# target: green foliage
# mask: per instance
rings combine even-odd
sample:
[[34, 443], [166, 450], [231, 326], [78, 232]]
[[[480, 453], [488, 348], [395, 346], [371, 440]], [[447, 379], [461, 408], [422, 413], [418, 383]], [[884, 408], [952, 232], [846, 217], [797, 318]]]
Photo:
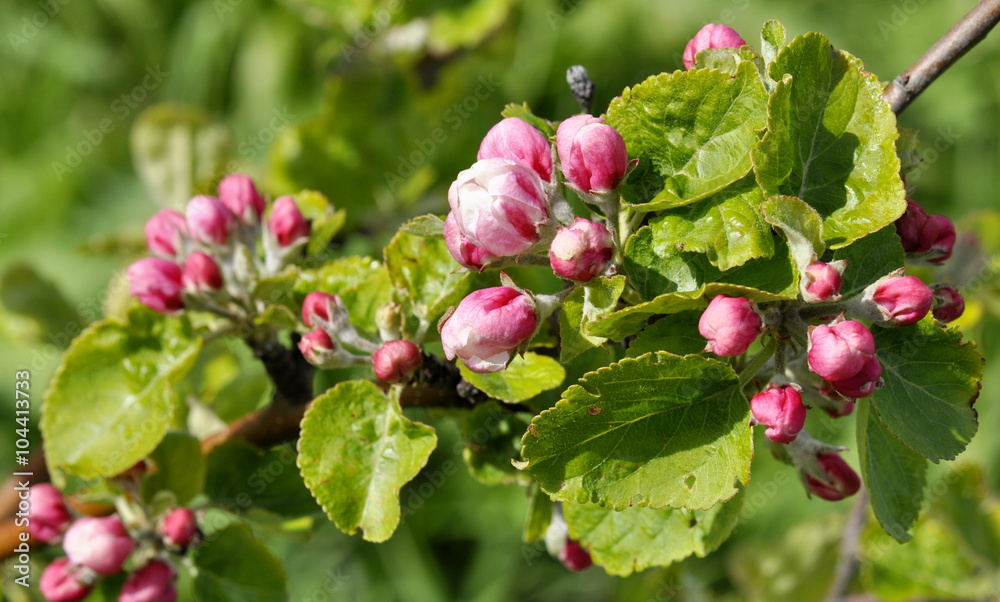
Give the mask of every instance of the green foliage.
[[320, 291], [337, 295], [342, 299], [350, 314], [352, 323], [364, 332], [377, 332], [375, 315], [379, 306], [389, 301], [391, 296], [392, 286], [387, 269], [379, 262], [365, 257], [347, 257], [326, 262], [318, 268], [303, 270], [295, 281], [293, 289], [298, 299], [296, 307], [301, 310], [301, 301], [310, 291]]
[[232, 440], [214, 448], [206, 458], [205, 492], [214, 503], [233, 512], [245, 512], [252, 508], [266, 510], [285, 517], [298, 517], [317, 513], [319, 509], [314, 499], [306, 487], [296, 465], [297, 455], [293, 446], [289, 444], [263, 451], [244, 441]]
[[625, 276], [597, 277], [572, 292], [563, 304], [559, 315], [560, 353], [560, 361], [565, 363], [570, 361], [582, 353], [603, 344], [608, 338], [588, 334], [591, 326], [600, 323], [597, 318], [615, 309], [626, 284]]
[[186, 433], [170, 432], [163, 439], [154, 451], [149, 456], [154, 468], [149, 476], [143, 481], [142, 488], [143, 497], [148, 503], [156, 500], [157, 494], [170, 496], [167, 507], [185, 505], [202, 492], [206, 484], [206, 460], [202, 453], [198, 439]]
[[275, 602], [287, 599], [285, 572], [280, 563], [262, 542], [256, 539], [247, 526], [234, 524], [210, 535], [208, 540], [197, 547], [192, 561], [198, 572], [194, 580], [194, 592], [198, 600], [226, 602]]
[[520, 458], [520, 439], [527, 426], [526, 422], [503, 408], [497, 402], [487, 402], [476, 406], [462, 424], [462, 434], [465, 444], [462, 454], [471, 474], [482, 483], [489, 485], [504, 485], [517, 484], [526, 485], [531, 482], [530, 476], [516, 469], [511, 462]]
[[500, 372], [480, 374], [473, 372], [463, 365], [459, 366], [463, 378], [494, 399], [513, 403], [527, 401], [546, 391], [557, 387], [562, 384], [566, 376], [566, 371], [560, 362], [550, 357], [527, 351], [523, 356], [518, 356], [513, 359], [507, 369]]

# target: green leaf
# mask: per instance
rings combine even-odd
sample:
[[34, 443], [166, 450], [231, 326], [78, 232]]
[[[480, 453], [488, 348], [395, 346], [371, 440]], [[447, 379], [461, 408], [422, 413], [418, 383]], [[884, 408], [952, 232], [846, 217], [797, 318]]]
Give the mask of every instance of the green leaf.
[[662, 508], [666, 506], [696, 510], [709, 508], [736, 495], [738, 482], [748, 482], [752, 446], [748, 403], [740, 389], [737, 376], [728, 364], [694, 355], [679, 357], [660, 351], [637, 358], [629, 358], [584, 376], [579, 383], [568, 388], [556, 406], [535, 417], [523, 439], [524, 468], [531, 472], [544, 491], [561, 501], [591, 502], [619, 510], [634, 505]]
[[299, 316], [288, 307], [284, 305], [268, 305], [260, 315], [256, 317], [253, 321], [255, 325], [260, 326], [267, 325], [276, 326], [283, 329], [294, 330], [299, 326]]
[[739, 48], [708, 48], [697, 53], [696, 60], [696, 68], [718, 70], [733, 76], [737, 73], [740, 65], [745, 62], [749, 62], [757, 66], [758, 70], [763, 67], [760, 57], [755, 51], [747, 46]]
[[592, 504], [564, 504], [563, 509], [571, 538], [579, 541], [590, 553], [594, 562], [603, 567], [609, 574], [625, 577], [633, 572], [656, 566], [667, 566], [694, 554], [701, 558], [713, 551], [727, 539], [739, 518], [743, 496], [738, 494], [734, 499], [704, 511], [691, 511], [671, 508], [653, 509], [633, 506], [617, 511]]
[[266, 510], [285, 517], [297, 517], [317, 513], [319, 509], [315, 500], [307, 489], [296, 466], [296, 452], [291, 443], [264, 451], [244, 441], [233, 440], [218, 446], [212, 450], [206, 459], [207, 469], [205, 484], [205, 492], [213, 502], [235, 513], [246, 512], [250, 507]]
[[474, 373], [460, 362], [459, 367], [462, 377], [494, 399], [514, 403], [526, 401], [545, 391], [556, 388], [562, 384], [566, 376], [566, 371], [562, 364], [553, 358], [529, 352], [522, 356], [515, 356], [507, 369], [500, 372], [483, 374]]
[[150, 456], [155, 469], [143, 482], [142, 487], [143, 498], [147, 503], [152, 502], [158, 492], [172, 493], [172, 505], [185, 505], [196, 496], [201, 493], [205, 483], [206, 470], [199, 439], [185, 433], [172, 432], [167, 434]]
[[192, 368], [202, 342], [194, 336], [186, 318], [166, 317], [145, 308], [137, 308], [129, 313], [129, 322], [101, 321], [90, 326], [71, 344], [48, 390], [42, 412], [41, 426], [44, 436], [47, 463], [50, 467], [63, 469], [82, 478], [107, 477], [121, 473], [149, 454], [162, 439], [170, 424], [177, 401], [174, 385]]
[[863, 238], [846, 247], [837, 250], [834, 254], [834, 260], [847, 260], [847, 265], [842, 276], [841, 296], [848, 299], [860, 293], [871, 283], [904, 265], [905, 254], [894, 226], [888, 226]]
[[528, 484], [531, 480], [530, 476], [512, 466], [512, 461], [520, 458], [520, 439], [527, 427], [527, 423], [521, 420], [495, 402], [485, 402], [477, 405], [462, 423], [462, 436], [465, 441], [463, 457], [472, 475], [481, 482], [488, 485]]
[[909, 532], [918, 518], [926, 482], [927, 460], [906, 446], [887, 430], [867, 403], [861, 403], [858, 408], [857, 425], [857, 443], [862, 477], [871, 497], [871, 504], [877, 519], [887, 533], [900, 542], [905, 542], [912, 538]]
[[522, 539], [526, 543], [530, 543], [544, 539], [547, 530], [551, 522], [552, 516], [553, 504], [549, 497], [543, 493], [536, 483], [532, 482], [528, 487], [528, 505]]
[[312, 256], [324, 250], [332, 239], [346, 223], [346, 210], [335, 210], [333, 205], [325, 195], [316, 191], [308, 190], [303, 190], [293, 196], [296, 204], [306, 219], [310, 220], [310, 238], [307, 248], [307, 253]]
[[71, 340], [83, 327], [84, 320], [54, 284], [47, 280], [31, 265], [24, 263], [16, 263], [6, 268], [0, 278], [0, 303], [10, 312], [30, 317], [38, 322], [41, 332], [45, 334], [46, 342], [52, 342], [60, 347], [67, 347]]
[[977, 430], [977, 415], [972, 405], [979, 392], [983, 361], [973, 342], [963, 343], [959, 332], [943, 330], [930, 315], [916, 325], [894, 328], [873, 327], [878, 359], [882, 362], [884, 386], [873, 394], [871, 401], [880, 421], [906, 445], [934, 462], [953, 459], [963, 451]]
[[397, 400], [386, 396], [371, 381], [347, 381], [339, 384], [314, 400], [302, 422], [298, 464], [306, 485], [337, 527], [351, 535], [360, 527], [365, 540], [379, 542], [389, 538], [399, 523], [400, 517], [399, 493], [402, 486], [413, 478], [426, 463], [437, 442], [434, 429], [403, 417]]
[[645, 327], [651, 317], [657, 315], [678, 313], [683, 311], [703, 309], [708, 306], [708, 300], [704, 296], [704, 289], [696, 291], [673, 293], [668, 293], [657, 297], [651, 301], [631, 306], [604, 316], [590, 325], [586, 332], [592, 335], [605, 337], [612, 340], [620, 340], [641, 330]]
[[627, 195], [635, 201], [639, 210], [652, 211], [692, 203], [722, 189], [746, 175], [751, 169], [750, 150], [757, 142], [757, 131], [764, 127], [766, 95], [754, 64], [744, 62], [739, 64], [735, 77], [720, 71], [700, 69], [660, 74], [624, 91], [609, 107], [606, 120], [622, 134], [631, 157], [639, 158], [639, 165], [626, 182]]
[[955, 465], [933, 486], [934, 499], [929, 514], [955, 534], [978, 564], [984, 565], [991, 573], [1000, 567], [1000, 519], [1000, 503], [990, 494], [983, 468], [977, 464], [966, 464]]
[[212, 535], [204, 542], [195, 548], [192, 559], [197, 570], [194, 580], [194, 590], [198, 600], [206, 602], [275, 602], [287, 599], [286, 584], [286, 575], [281, 565], [264, 544], [255, 538], [248, 527], [238, 524], [233, 524]]
[[687, 251], [707, 254], [708, 261], [720, 270], [725, 271], [743, 264], [752, 259], [771, 257], [774, 253], [774, 238], [770, 226], [764, 220], [758, 208], [764, 199], [762, 191], [750, 177], [718, 192], [688, 208], [669, 213], [659, 220], [651, 223], [654, 247], [664, 256], [671, 251]]
[[636, 336], [629, 346], [627, 352], [628, 357], [637, 357], [646, 353], [656, 351], [667, 351], [676, 355], [698, 354], [704, 350], [707, 340], [699, 333], [698, 326], [702, 311], [685, 311], [662, 318], [646, 328]]
[[442, 238], [444, 231], [444, 220], [437, 216], [432, 214], [427, 214], [409, 220], [400, 227], [400, 231], [409, 234], [417, 236]]
[[562, 305], [558, 318], [560, 327], [560, 361], [565, 364], [584, 352], [603, 344], [607, 338], [585, 334], [588, 327], [597, 317], [615, 309], [625, 286], [625, 276], [619, 275], [610, 278], [604, 277], [595, 278], [572, 292]]
[[516, 117], [522, 119], [535, 127], [548, 137], [554, 136], [557, 129], [556, 125], [545, 119], [536, 116], [526, 102], [519, 104], [511, 103], [505, 106], [501, 114], [503, 118]]
[[899, 163], [894, 144], [897, 134], [895, 116], [882, 98], [882, 87], [876, 76], [864, 72], [860, 61], [847, 53], [833, 49], [827, 39], [820, 34], [811, 33], [797, 37], [780, 51], [769, 69], [770, 76], [778, 82], [768, 104], [768, 132], [752, 152], [755, 175], [768, 196], [786, 195], [801, 198], [824, 218], [823, 235], [829, 247], [838, 248], [892, 223], [905, 209], [904, 193], [899, 176]]
[[374, 316], [379, 306], [391, 300], [392, 287], [386, 268], [376, 260], [353, 256], [330, 261], [315, 269], [303, 270], [294, 284], [294, 291], [298, 297], [299, 308], [305, 295], [316, 290], [340, 296], [349, 311], [352, 324], [365, 332], [374, 333], [378, 331]]
[[784, 27], [776, 20], [771, 19], [764, 23], [761, 34], [761, 55], [765, 65], [770, 65], [774, 60], [779, 51], [786, 45], [786, 33]]
[[707, 261], [699, 262], [697, 255], [680, 253], [675, 250], [655, 243], [655, 234], [651, 226], [643, 226], [627, 240], [624, 255], [624, 268], [629, 277], [629, 283], [645, 300], [652, 300], [667, 293], [696, 291], [712, 272], [719, 273], [710, 267]]
[[811, 262], [823, 255], [825, 247], [822, 236], [822, 219], [816, 211], [796, 197], [777, 196], [765, 201], [761, 207], [765, 220], [784, 234], [792, 258], [800, 273], [804, 273]]
[[429, 323], [435, 323], [451, 305], [456, 305], [471, 289], [474, 273], [461, 267], [452, 257], [443, 238], [439, 237], [426, 237], [399, 231], [384, 249], [385, 262], [390, 280], [397, 289], [403, 291], [417, 316]]

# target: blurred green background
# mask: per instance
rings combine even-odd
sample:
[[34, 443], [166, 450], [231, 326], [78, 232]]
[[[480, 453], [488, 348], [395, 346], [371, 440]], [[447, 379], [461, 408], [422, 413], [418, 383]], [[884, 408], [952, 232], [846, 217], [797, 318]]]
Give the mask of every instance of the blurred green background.
[[[0, 325], [1, 424], [13, 425], [13, 373], [31, 369], [35, 415], [61, 352], [81, 327], [122, 305], [121, 270], [142, 251], [143, 221], [162, 206], [179, 205], [195, 191], [211, 192], [221, 176], [235, 170], [251, 173], [270, 197], [309, 188], [320, 191], [350, 215], [336, 254], [380, 254], [380, 247], [407, 217], [446, 210], [446, 189], [455, 175], [474, 161], [479, 141], [507, 103], [527, 102], [538, 115], [557, 121], [579, 110], [563, 80], [567, 66], [583, 63], [597, 84], [596, 113], [624, 88], [656, 73], [680, 68], [683, 45], [706, 22], [731, 24], [755, 47], [764, 20], [778, 18], [792, 35], [817, 30], [864, 61], [866, 68], [888, 82], [976, 3], [968, 0], [708, 0], [700, 1], [598, 0], [283, 0], [12, 0], [0, 11]], [[257, 530], [286, 563], [292, 600], [528, 600], [819, 599], [829, 580], [839, 531], [851, 502], [808, 501], [790, 470], [758, 452], [744, 522], [717, 554], [621, 580], [597, 570], [571, 575], [539, 547], [520, 544], [525, 497], [521, 487], [485, 487], [469, 477], [452, 450], [457, 437], [438, 416], [417, 415], [441, 429], [442, 446], [403, 497], [452, 461], [460, 464], [384, 546], [341, 535], [329, 524], [295, 537], [261, 523]], [[993, 258], [1000, 245], [1000, 222], [992, 212], [1000, 179], [1000, 34], [994, 34], [949, 71], [903, 114], [900, 125], [921, 130], [925, 162], [908, 182], [920, 204], [956, 220], [980, 242], [929, 279], [954, 279], [963, 284], [971, 308], [963, 323], [989, 360], [998, 344], [1000, 295]], [[981, 432], [958, 462], [972, 464], [948, 494], [931, 495], [925, 538], [867, 559], [862, 568], [862, 586], [890, 600], [918, 595], [973, 599], [998, 592], [993, 542], [976, 547], [955, 526], [954, 496], [977, 505], [979, 483], [1000, 491], [1000, 397], [992, 387], [1000, 364], [988, 361], [979, 408]], [[852, 438], [853, 417], [835, 423], [812, 415], [810, 429]], [[14, 426], [0, 429], [0, 469], [12, 468]], [[967, 594], [971, 574], [993, 583]], [[988, 520], [1000, 525], [991, 495], [986, 493]], [[899, 581], [925, 582], [925, 589], [907, 590]], [[950, 467], [933, 467], [931, 483]]]

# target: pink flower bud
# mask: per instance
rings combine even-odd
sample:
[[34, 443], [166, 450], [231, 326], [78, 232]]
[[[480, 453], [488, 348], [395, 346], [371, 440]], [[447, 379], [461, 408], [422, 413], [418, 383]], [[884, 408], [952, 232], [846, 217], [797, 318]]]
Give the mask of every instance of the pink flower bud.
[[160, 313], [170, 313], [182, 309], [184, 305], [182, 290], [183, 273], [180, 266], [164, 259], [149, 257], [138, 260], [130, 265], [127, 271], [127, 275], [130, 285], [130, 294], [138, 298], [141, 303]]
[[318, 291], [312, 291], [305, 297], [302, 309], [302, 320], [309, 327], [319, 326], [324, 322], [337, 326], [341, 320], [347, 320], [347, 310], [342, 301], [338, 296]]
[[387, 341], [373, 354], [372, 358], [375, 374], [378, 379], [390, 383], [395, 383], [407, 380], [422, 363], [422, 356], [419, 348], [410, 341], [401, 340]]
[[755, 421], [768, 427], [765, 433], [770, 440], [779, 443], [788, 443], [794, 440], [803, 427], [805, 422], [807, 410], [801, 399], [801, 387], [795, 384], [776, 386], [772, 384], [760, 392], [753, 396], [750, 403], [753, 416]]
[[808, 474], [805, 477], [808, 488], [813, 494], [830, 501], [837, 501], [853, 495], [860, 489], [861, 481], [856, 472], [835, 452], [825, 452], [817, 454], [817, 460], [824, 472], [824, 478], [820, 479]]
[[194, 541], [198, 534], [198, 525], [193, 511], [186, 507], [179, 507], [166, 513], [163, 517], [158, 529], [168, 543], [185, 549]]
[[217, 198], [203, 195], [199, 195], [192, 198], [189, 202], [186, 209], [186, 219], [188, 231], [192, 239], [209, 246], [222, 246], [226, 244], [235, 226], [235, 220], [233, 215], [227, 207]]
[[875, 343], [870, 331], [858, 321], [843, 321], [830, 325], [822, 325], [811, 328], [808, 353], [808, 363], [811, 370], [828, 381], [842, 381], [855, 377], [875, 354]]
[[524, 253], [541, 240], [541, 230], [549, 221], [546, 197], [540, 177], [532, 170], [508, 159], [486, 159], [461, 172], [449, 190], [449, 203], [461, 232], [475, 245], [498, 257], [515, 256]]
[[486, 250], [476, 245], [463, 234], [458, 225], [454, 212], [449, 212], [444, 224], [444, 238], [448, 249], [457, 262], [464, 267], [475, 270], [481, 270], [484, 266], [498, 258]]
[[957, 319], [964, 313], [965, 305], [964, 298], [954, 287], [943, 285], [934, 286], [934, 305], [933, 314], [934, 318], [944, 323], [948, 323]]
[[699, 320], [699, 333], [708, 340], [705, 350], [720, 356], [736, 356], [744, 353], [760, 334], [762, 329], [762, 319], [756, 311], [753, 302], [745, 298], [719, 295], [713, 298]]
[[475, 291], [463, 299], [457, 308], [443, 324], [440, 334], [447, 359], [461, 358], [469, 369], [478, 373], [498, 372], [504, 370], [513, 352], [533, 335], [537, 324], [533, 300], [528, 295], [510, 287], [494, 287]]
[[930, 251], [928, 261], [934, 263], [941, 263], [951, 257], [956, 239], [956, 232], [953, 222], [947, 217], [940, 215], [931, 215], [928, 221], [928, 230], [934, 233], [933, 240]]
[[552, 158], [549, 144], [545, 136], [538, 130], [520, 118], [512, 117], [503, 119], [492, 128], [483, 139], [477, 156], [477, 160], [499, 158], [512, 160], [532, 169], [545, 181], [552, 181]]
[[697, 54], [706, 49], [731, 48], [738, 48], [746, 45], [745, 40], [733, 29], [725, 25], [717, 24], [707, 24], [688, 42], [683, 53], [683, 62], [687, 70], [695, 66]]
[[243, 174], [232, 174], [227, 176], [219, 183], [218, 190], [219, 197], [233, 215], [245, 223], [258, 223], [265, 210], [265, 202], [255, 186], [251, 178]]
[[39, 583], [39, 589], [48, 602], [75, 602], [85, 599], [93, 587], [88, 581], [87, 570], [71, 564], [69, 560], [62, 558], [51, 562], [42, 573]]
[[185, 218], [181, 213], [172, 209], [163, 209], [152, 216], [145, 225], [145, 235], [148, 248], [155, 254], [167, 259], [175, 259], [182, 248], [182, 243], [187, 234]]
[[133, 549], [134, 543], [123, 524], [116, 515], [105, 517], [83, 517], [74, 522], [65, 534], [63, 545], [64, 549], [71, 562], [85, 566], [102, 575], [113, 575], [119, 572]]
[[194, 292], [209, 291], [215, 291], [221, 289], [223, 285], [223, 278], [217, 262], [210, 256], [204, 253], [196, 251], [191, 253], [185, 260], [183, 274], [183, 284], [186, 289]]
[[549, 256], [552, 269], [560, 277], [579, 282], [587, 282], [603, 271], [613, 253], [613, 238], [605, 226], [578, 217], [569, 228], [559, 228], [550, 248]]
[[582, 547], [578, 541], [567, 538], [566, 542], [563, 546], [559, 553], [559, 559], [566, 568], [575, 571], [582, 571], [591, 567], [593, 563], [591, 556], [587, 550]]
[[131, 574], [123, 585], [118, 600], [122, 602], [175, 602], [177, 595], [174, 571], [170, 565], [162, 560], [152, 559], [140, 569]]
[[578, 115], [564, 120], [557, 129], [556, 143], [562, 171], [571, 185], [581, 191], [591, 193], [605, 193], [614, 189], [627, 172], [628, 164], [628, 155], [623, 138], [614, 128], [604, 123], [604, 119], [586, 115]]
[[902, 326], [914, 324], [919, 321], [930, 311], [933, 300], [933, 291], [916, 276], [889, 277], [875, 289], [873, 299], [885, 320], [893, 324]]
[[839, 293], [842, 281], [842, 272], [847, 263], [843, 261], [828, 263], [814, 261], [808, 266], [804, 275], [805, 282], [803, 298], [808, 303], [840, 300]]
[[929, 215], [917, 202], [907, 198], [907, 211], [894, 223], [904, 249], [907, 253], [920, 256], [931, 262], [938, 263], [942, 262], [951, 256], [956, 238], [954, 224], [947, 217], [939, 215]]
[[268, 224], [269, 228], [276, 238], [280, 247], [288, 247], [300, 239], [310, 237], [310, 225], [298, 208], [293, 198], [289, 196], [282, 196], [275, 200]]
[[881, 384], [882, 367], [877, 358], [873, 357], [867, 361], [859, 372], [854, 376], [844, 380], [834, 381], [830, 383], [834, 390], [846, 397], [856, 399], [867, 397], [871, 395]]
[[315, 365], [323, 365], [327, 359], [331, 357], [336, 349], [336, 345], [328, 334], [323, 329], [314, 329], [302, 337], [298, 344], [299, 349], [305, 359]]
[[30, 487], [29, 492], [30, 509], [29, 513], [28, 532], [32, 538], [42, 542], [51, 544], [56, 542], [72, 521], [72, 516], [67, 508], [61, 492], [54, 486], [48, 483], [40, 483]]

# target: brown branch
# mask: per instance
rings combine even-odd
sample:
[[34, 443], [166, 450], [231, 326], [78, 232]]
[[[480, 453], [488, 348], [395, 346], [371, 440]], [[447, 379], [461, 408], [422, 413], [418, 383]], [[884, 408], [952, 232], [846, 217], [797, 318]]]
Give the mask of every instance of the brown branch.
[[846, 598], [846, 594], [857, 570], [859, 562], [858, 557], [858, 550], [861, 534], [867, 522], [869, 497], [867, 490], [863, 486], [856, 495], [852, 509], [845, 526], [839, 549], [837, 565], [834, 576], [825, 598], [825, 602], [843, 602]]
[[899, 114], [939, 76], [987, 35], [1000, 20], [1000, 0], [982, 0], [976, 7], [962, 18], [908, 69], [897, 77], [887, 88], [883, 95], [884, 100], [890, 104], [894, 113]]

